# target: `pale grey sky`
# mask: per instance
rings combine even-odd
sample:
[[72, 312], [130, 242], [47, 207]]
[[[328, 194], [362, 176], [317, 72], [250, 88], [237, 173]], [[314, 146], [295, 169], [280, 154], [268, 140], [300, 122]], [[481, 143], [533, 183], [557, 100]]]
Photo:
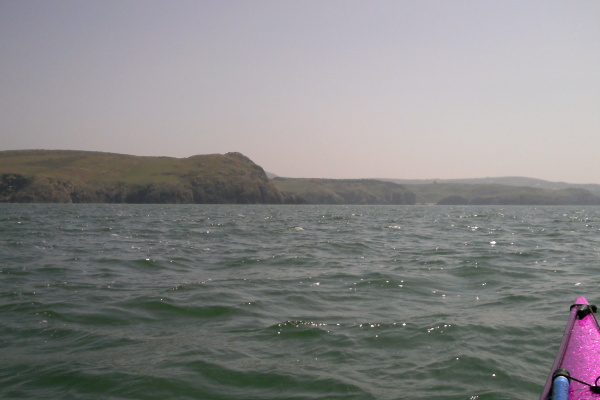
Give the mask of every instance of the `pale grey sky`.
[[53, 0], [0, 0], [0, 150], [25, 149], [76, 149], [143, 155], [185, 157], [197, 154], [241, 152], [269, 171], [282, 176], [340, 178], [466, 178], [516, 175], [576, 183], [600, 183], [600, 1], [513, 0], [483, 1], [446, 0], [380, 1], [326, 0], [313, 1]]

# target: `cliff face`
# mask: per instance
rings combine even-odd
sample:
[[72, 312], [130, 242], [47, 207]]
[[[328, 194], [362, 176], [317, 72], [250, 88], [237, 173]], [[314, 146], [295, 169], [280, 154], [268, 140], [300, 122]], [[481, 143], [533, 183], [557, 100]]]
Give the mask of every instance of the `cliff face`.
[[247, 204], [270, 203], [278, 204], [283, 202], [283, 196], [267, 177], [262, 168], [240, 153], [200, 155], [182, 159], [163, 157], [142, 157], [105, 153], [73, 151], [38, 151], [10, 151], [0, 152], [0, 202], [108, 203], [230, 203]]
[[[224, 166], [218, 167], [212, 167], [211, 172], [207, 174], [198, 174], [192, 177], [190, 182], [193, 188], [193, 196], [196, 203], [213, 203], [220, 199], [225, 199], [226, 202], [242, 204], [263, 203], [272, 203], [276, 204], [283, 203], [283, 196], [268, 178], [264, 170], [245, 156], [239, 153], [228, 153], [221, 159], [217, 161]], [[202, 165], [203, 161], [200, 155], [195, 157], [200, 159], [194, 161]]]
[[415, 204], [415, 195], [403, 186], [394, 183], [375, 180], [326, 179], [274, 178], [273, 182], [285, 196], [287, 202], [294, 203], [323, 204], [365, 204], [388, 205]]
[[0, 151], [0, 202], [91, 203], [216, 203], [227, 204], [415, 204], [490, 205], [600, 205], [600, 198], [584, 188], [536, 188], [498, 184], [441, 183], [417, 184], [401, 184], [377, 180], [308, 179], [268, 178], [264, 170], [247, 157], [239, 153], [199, 155], [187, 158], [143, 157], [109, 153], [74, 151], [21, 150], [17, 151]]

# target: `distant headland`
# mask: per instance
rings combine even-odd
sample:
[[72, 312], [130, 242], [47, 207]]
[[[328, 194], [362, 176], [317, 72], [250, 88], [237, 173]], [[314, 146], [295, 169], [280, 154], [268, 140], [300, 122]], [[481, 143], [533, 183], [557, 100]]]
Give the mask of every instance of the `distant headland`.
[[600, 185], [573, 185], [521, 178], [504, 178], [473, 180], [431, 181], [411, 181], [368, 179], [313, 179], [268, 177], [263, 169], [241, 153], [211, 154], [183, 158], [136, 156], [101, 152], [62, 150], [16, 150], [0, 152], [0, 202], [27, 203], [96, 203], [221, 204], [366, 204], [401, 205], [405, 204], [490, 205], [600, 205]]

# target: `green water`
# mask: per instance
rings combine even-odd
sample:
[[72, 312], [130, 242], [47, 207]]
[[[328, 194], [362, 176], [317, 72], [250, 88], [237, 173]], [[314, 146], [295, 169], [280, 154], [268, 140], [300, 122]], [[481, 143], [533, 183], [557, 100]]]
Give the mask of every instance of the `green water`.
[[0, 204], [0, 399], [538, 399], [561, 339], [570, 303], [579, 294], [598, 301], [597, 274], [600, 264], [600, 208], [554, 207], [299, 206], [135, 205], [44, 205]]

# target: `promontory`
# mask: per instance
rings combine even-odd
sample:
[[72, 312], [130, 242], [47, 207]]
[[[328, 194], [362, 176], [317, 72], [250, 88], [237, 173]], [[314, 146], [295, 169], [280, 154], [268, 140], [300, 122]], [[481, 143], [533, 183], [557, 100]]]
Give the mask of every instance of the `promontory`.
[[198, 203], [279, 204], [284, 202], [282, 194], [267, 177], [265, 171], [244, 155], [236, 153], [200, 155], [187, 158], [155, 157], [137, 156], [98, 152], [59, 150], [17, 150], [19, 151], [0, 151], [0, 202], [85, 203]]

